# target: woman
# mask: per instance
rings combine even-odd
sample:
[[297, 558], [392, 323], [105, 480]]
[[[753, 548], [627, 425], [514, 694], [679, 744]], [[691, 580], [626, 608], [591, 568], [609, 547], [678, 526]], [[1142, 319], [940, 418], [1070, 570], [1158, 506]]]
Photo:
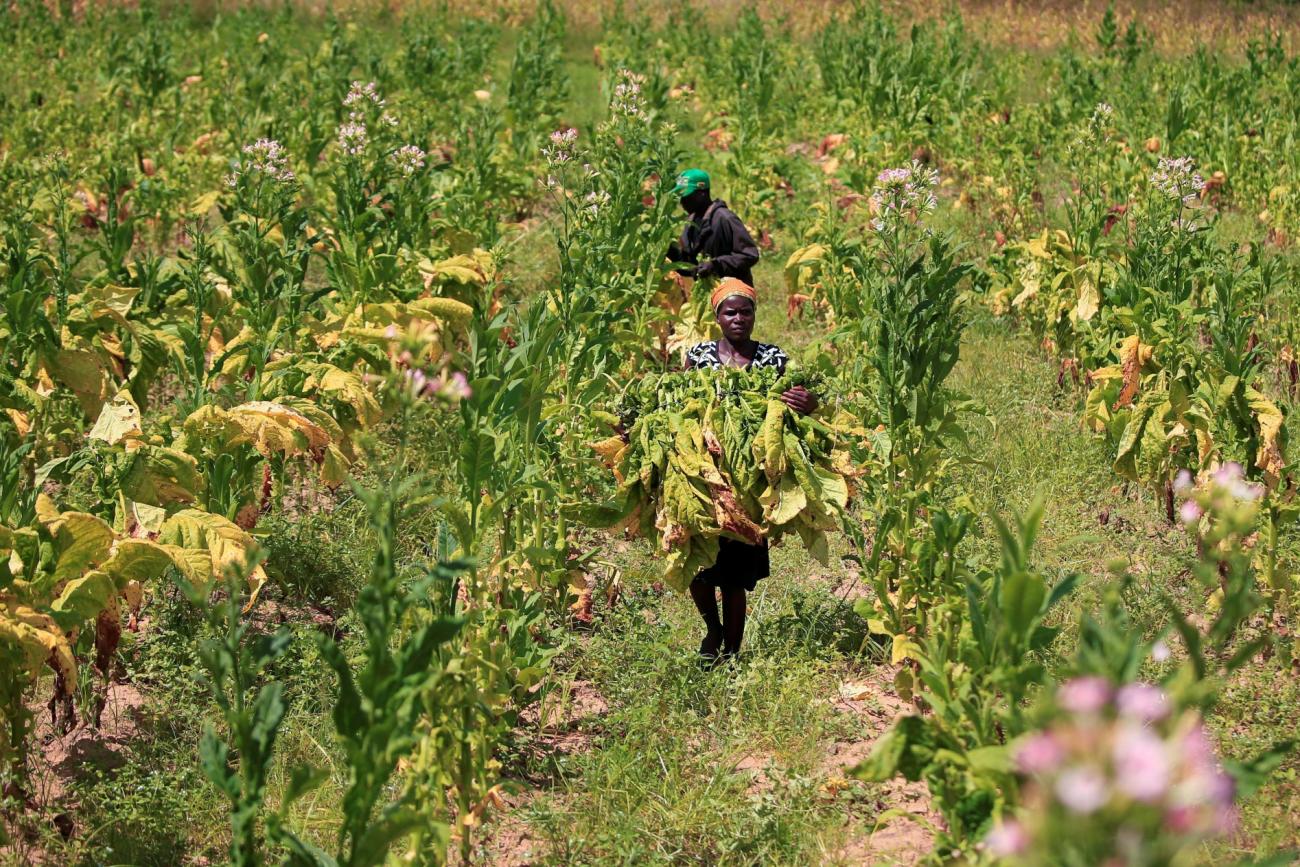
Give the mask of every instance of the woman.
[[[752, 545], [723, 537], [720, 541], [719, 555], [715, 565], [701, 572], [690, 585], [691, 596], [708, 629], [698, 652], [707, 659], [716, 659], [720, 653], [732, 657], [739, 651], [743, 637], [746, 615], [746, 593], [754, 589], [758, 580], [770, 575], [768, 544]], [[751, 337], [755, 322], [756, 292], [751, 286], [736, 278], [728, 277], [720, 281], [709, 300], [723, 338], [694, 345], [686, 354], [687, 369], [706, 368], [770, 366], [783, 373], [789, 358], [779, 347], [754, 341]], [[802, 387], [795, 387], [781, 394], [780, 399], [793, 410], [805, 414], [813, 412], [818, 406], [815, 396]], [[721, 592], [721, 617], [716, 590]]]

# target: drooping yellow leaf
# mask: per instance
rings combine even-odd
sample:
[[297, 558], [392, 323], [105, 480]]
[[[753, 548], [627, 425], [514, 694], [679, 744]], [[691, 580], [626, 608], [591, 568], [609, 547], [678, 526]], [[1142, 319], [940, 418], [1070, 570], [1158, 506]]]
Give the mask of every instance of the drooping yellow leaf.
[[895, 634], [892, 639], [891, 652], [891, 663], [896, 665], [907, 659], [919, 659], [920, 649], [907, 634]]
[[46, 368], [52, 378], [73, 392], [86, 416], [95, 419], [110, 394], [110, 380], [103, 360], [95, 350], [65, 347], [46, 360]]
[[148, 506], [163, 507], [175, 504], [193, 503], [204, 486], [204, 481], [199, 471], [197, 460], [191, 455], [175, 449], [152, 446], [139, 449], [121, 483], [122, 492], [132, 500]]
[[1259, 441], [1257, 449], [1255, 465], [1263, 472], [1270, 485], [1276, 484], [1285, 466], [1280, 440], [1283, 422], [1282, 412], [1271, 400], [1253, 388], [1246, 387], [1245, 396], [1259, 428]]
[[1138, 335], [1132, 335], [1122, 341], [1119, 351], [1123, 381], [1123, 385], [1115, 405], [1117, 408], [1131, 406], [1140, 388], [1142, 369], [1151, 359], [1153, 347], [1142, 344]]
[[126, 287], [113, 284], [96, 285], [88, 286], [81, 294], [81, 299], [93, 319], [111, 319], [130, 327], [132, 323], [128, 319], [134, 301], [141, 291], [139, 287]]
[[[219, 580], [227, 568], [244, 569], [250, 554], [258, 549], [252, 536], [225, 518], [198, 509], [187, 509], [174, 514], [164, 524], [160, 532], [158, 543], [206, 553], [208, 557], [208, 574], [202, 577], [209, 581]], [[248, 606], [252, 605], [266, 578], [264, 570], [258, 564], [246, 579], [250, 590]], [[190, 557], [185, 557], [185, 566], [177, 564], [183, 571], [203, 566], [203, 561]]]
[[473, 308], [466, 304], [454, 299], [442, 297], [428, 297], [414, 300], [407, 305], [412, 312], [427, 315], [453, 324], [459, 327], [466, 325], [473, 318]]
[[592, 444], [591, 447], [601, 459], [602, 463], [609, 469], [614, 469], [618, 467], [621, 456], [629, 446], [620, 436], [612, 436]]
[[142, 433], [140, 409], [128, 390], [123, 388], [111, 400], [104, 405], [95, 424], [87, 435], [91, 439], [102, 441], [110, 445], [115, 445], [125, 442], [128, 449], [138, 447]]
[[60, 676], [65, 695], [70, 695], [77, 685], [77, 671], [75, 659], [67, 637], [50, 616], [28, 607], [7, 601], [0, 609], [0, 641], [15, 648], [20, 655], [21, 667], [30, 677], [34, 677], [42, 664], [48, 663]]
[[1079, 295], [1075, 308], [1075, 316], [1080, 321], [1089, 322], [1099, 309], [1100, 297], [1097, 289], [1091, 280], [1085, 278], [1080, 288]]

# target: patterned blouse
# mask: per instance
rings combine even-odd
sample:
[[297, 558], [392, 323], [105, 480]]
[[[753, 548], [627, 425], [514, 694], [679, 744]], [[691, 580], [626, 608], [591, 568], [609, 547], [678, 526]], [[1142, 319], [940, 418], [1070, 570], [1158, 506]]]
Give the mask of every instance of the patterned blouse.
[[[716, 369], [724, 366], [719, 354], [718, 341], [708, 341], [697, 344], [686, 352], [686, 369]], [[776, 367], [779, 373], [784, 373], [789, 360], [787, 355], [776, 345], [759, 343], [749, 367]]]

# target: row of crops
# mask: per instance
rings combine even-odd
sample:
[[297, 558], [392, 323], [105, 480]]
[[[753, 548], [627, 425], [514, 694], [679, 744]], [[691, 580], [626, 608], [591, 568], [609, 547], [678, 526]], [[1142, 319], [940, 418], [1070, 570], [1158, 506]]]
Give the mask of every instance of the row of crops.
[[[615, 6], [604, 19], [593, 66], [567, 50], [581, 35], [549, 1], [521, 17], [434, 9], [319, 17], [297, 9], [51, 8], [22, 0], [0, 11], [0, 409], [0, 746], [9, 847], [43, 847], [41, 744], [78, 727], [95, 727], [152, 608], [179, 594], [203, 629], [193, 648], [210, 722], [192, 757], [229, 812], [221, 848], [234, 863], [346, 864], [467, 859], [500, 797], [499, 747], [521, 710], [537, 700], [566, 626], [591, 626], [594, 595], [616, 601], [619, 573], [603, 554], [613, 522], [650, 539], [661, 576], [680, 586], [716, 553], [719, 537], [789, 536], [823, 559], [856, 563], [873, 591], [856, 606], [917, 714], [901, 719], [857, 772], [865, 780], [924, 779], [943, 820], [935, 856], [960, 862], [1171, 864], [1232, 833], [1235, 814], [1290, 749], [1218, 758], [1206, 729], [1225, 686], [1247, 665], [1294, 665], [1297, 518], [1287, 419], [1297, 385], [1291, 240], [1300, 228], [1300, 62], [1270, 33], [1236, 53], [1159, 57], [1140, 21], [1104, 17], [1086, 50], [990, 55], [956, 15], [912, 27], [867, 4], [796, 34], [749, 11], [726, 24], [683, 2], [668, 24]], [[1192, 590], [1165, 598], [1159, 622], [1137, 621], [1129, 605], [1139, 579], [1117, 564], [1077, 623], [1059, 613], [1082, 579], [1041, 573], [1031, 555], [1042, 512], [1002, 520], [977, 514], [959, 484], [969, 430], [993, 414], [949, 387], [967, 321], [985, 314], [1013, 319], [1060, 365], [1060, 397], [1094, 432], [1130, 493], [1188, 531]], [[753, 373], [717, 389], [676, 369], [682, 348], [708, 333], [707, 287], [671, 279], [662, 256], [680, 226], [671, 180], [687, 161], [702, 160], [765, 247], [779, 251], [791, 319], [816, 334], [792, 376], [817, 385], [825, 407], [803, 419], [767, 397], [784, 388]], [[305, 633], [258, 620], [259, 606], [314, 603], [286, 582], [296, 550], [280, 536], [322, 506], [350, 514], [369, 561], [348, 600], [347, 628]], [[277, 673], [307, 655], [328, 671], [329, 762], [276, 749], [306, 697]], [[329, 823], [306, 820], [322, 786], [339, 793]], [[980, 537], [997, 539], [999, 558], [975, 555]]]

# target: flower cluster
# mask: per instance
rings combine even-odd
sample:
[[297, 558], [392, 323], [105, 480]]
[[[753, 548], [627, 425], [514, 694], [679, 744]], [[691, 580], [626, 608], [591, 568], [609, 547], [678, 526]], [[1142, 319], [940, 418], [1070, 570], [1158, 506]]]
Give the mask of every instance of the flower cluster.
[[370, 140], [367, 121], [376, 121], [375, 112], [379, 113], [377, 123], [384, 127], [395, 127], [398, 122], [396, 116], [385, 110], [386, 102], [379, 94], [375, 82], [367, 82], [353, 81], [350, 89], [343, 101], [343, 106], [348, 109], [348, 119], [338, 127], [337, 138], [340, 149], [349, 156], [357, 156], [364, 152]]
[[1192, 157], [1169, 158], [1163, 156], [1158, 162], [1157, 167], [1150, 177], [1150, 182], [1157, 191], [1170, 200], [1179, 200], [1184, 204], [1191, 204], [1197, 199], [1205, 188], [1205, 181], [1195, 170], [1195, 163]]
[[416, 145], [405, 145], [390, 155], [390, 161], [398, 172], [405, 177], [410, 177], [423, 168], [425, 164], [426, 153]]
[[576, 155], [577, 130], [573, 128], [553, 131], [549, 138], [550, 144], [542, 148], [542, 154], [551, 168], [555, 168], [565, 165], [574, 159]]
[[1179, 515], [1184, 524], [1190, 527], [1196, 526], [1207, 512], [1221, 515], [1250, 505], [1261, 499], [1265, 491], [1263, 485], [1245, 480], [1243, 465], [1231, 460], [1210, 473], [1204, 483], [1198, 488], [1196, 480], [1188, 470], [1181, 470], [1174, 479], [1173, 486], [1175, 493], [1185, 498], [1179, 510]]
[[619, 73], [619, 79], [613, 90], [610, 106], [611, 114], [638, 120], [648, 119], [645, 109], [645, 97], [642, 91], [642, 86], [645, 82], [645, 77], [629, 70], [623, 68]]
[[602, 190], [588, 192], [583, 201], [583, 209], [593, 216], [599, 213], [600, 209], [609, 202], [611, 198], [609, 192]]
[[227, 186], [235, 188], [242, 178], [251, 181], [266, 180], [283, 184], [292, 183], [295, 179], [295, 174], [287, 167], [287, 154], [280, 142], [270, 139], [260, 139], [254, 143], [244, 146], [242, 150], [243, 157], [234, 164], [232, 173], [226, 177]]
[[906, 219], [916, 220], [921, 214], [934, 210], [938, 205], [934, 190], [939, 184], [938, 171], [927, 168], [918, 161], [913, 161], [910, 166], [884, 170], [878, 176], [870, 199], [875, 218], [871, 223], [877, 232]]
[[355, 120], [363, 113], [362, 111], [368, 104], [378, 109], [383, 109], [387, 102], [378, 94], [376, 83], [372, 81], [364, 84], [359, 81], [353, 81], [350, 89], [343, 101], [344, 107], [351, 109], [350, 117]]
[[1135, 863], [1130, 855], [1141, 853], [1140, 864], [1158, 861], [1202, 840], [1231, 831], [1236, 818], [1233, 780], [1222, 770], [1200, 717], [1195, 711], [1175, 717], [1169, 697], [1157, 686], [1134, 682], [1117, 688], [1102, 677], [1080, 677], [1063, 684], [1057, 692], [1057, 706], [1063, 713], [1058, 722], [1019, 741], [1014, 756], [1018, 773], [1026, 779], [1025, 809], [1020, 818], [1003, 820], [983, 842], [989, 854], [1037, 864], [1036, 857], [1077, 843], [1091, 852], [1107, 847], [1124, 863]]
[[338, 142], [340, 149], [350, 156], [357, 156], [365, 150], [369, 140], [367, 128], [364, 123], [350, 120], [339, 126], [337, 133]]
[[405, 371], [404, 376], [411, 393], [415, 398], [441, 399], [454, 404], [473, 395], [473, 391], [464, 372], [454, 371], [449, 374], [445, 372], [432, 380], [421, 370], [417, 368]]

